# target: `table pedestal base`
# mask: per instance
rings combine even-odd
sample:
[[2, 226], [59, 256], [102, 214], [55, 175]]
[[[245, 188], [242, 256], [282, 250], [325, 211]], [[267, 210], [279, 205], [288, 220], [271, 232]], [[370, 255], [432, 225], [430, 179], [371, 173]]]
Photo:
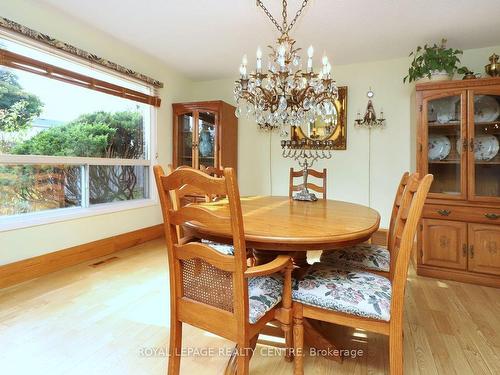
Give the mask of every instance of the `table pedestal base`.
[[[253, 254], [255, 261], [255, 265], [260, 265], [271, 262], [273, 260], [279, 255], [287, 254], [285, 252], [264, 250], [260, 250], [254, 249]], [[308, 266], [307, 259], [307, 251], [299, 251], [297, 252], [293, 252], [289, 254], [292, 258], [293, 263], [295, 267], [299, 268], [303, 268]]]

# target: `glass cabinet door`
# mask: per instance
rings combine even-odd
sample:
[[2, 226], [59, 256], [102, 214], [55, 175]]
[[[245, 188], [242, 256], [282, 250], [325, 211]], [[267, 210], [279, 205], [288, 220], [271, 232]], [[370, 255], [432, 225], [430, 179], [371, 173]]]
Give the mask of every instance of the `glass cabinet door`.
[[198, 168], [211, 166], [215, 167], [217, 166], [216, 155], [217, 140], [216, 133], [216, 114], [208, 111], [200, 111], [198, 114], [198, 127], [197, 142], [195, 148], [197, 150]]
[[423, 99], [422, 115], [424, 123], [424, 129], [427, 129], [427, 138], [423, 139], [422, 152], [423, 163], [427, 166], [427, 172], [435, 176], [431, 187], [429, 196], [433, 198], [460, 199], [466, 199], [466, 151], [466, 119], [465, 102], [466, 94], [463, 90], [455, 94], [433, 98]]
[[194, 131], [195, 130], [194, 125], [195, 122], [193, 113], [178, 114], [177, 121], [178, 130], [177, 149], [178, 166], [185, 165], [194, 167], [194, 149], [193, 145]]
[[490, 90], [481, 91], [470, 91], [469, 98], [469, 163], [470, 199], [484, 201], [500, 201], [500, 155], [499, 151], [500, 131], [500, 89], [489, 91]]

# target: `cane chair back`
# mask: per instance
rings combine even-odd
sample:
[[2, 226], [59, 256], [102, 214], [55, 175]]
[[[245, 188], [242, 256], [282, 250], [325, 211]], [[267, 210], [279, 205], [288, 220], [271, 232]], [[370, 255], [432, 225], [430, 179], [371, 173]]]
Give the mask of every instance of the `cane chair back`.
[[[327, 170], [323, 169], [321, 172], [313, 169], [307, 169], [308, 176], [312, 176], [317, 178], [321, 180], [322, 186], [309, 182], [307, 184], [307, 189], [320, 193], [322, 193], [322, 199], [326, 199], [327, 193]], [[303, 170], [299, 170], [295, 171], [292, 166], [290, 169], [289, 182], [289, 197], [292, 198], [294, 192], [302, 190], [303, 184], [294, 185], [294, 178], [303, 178]]]

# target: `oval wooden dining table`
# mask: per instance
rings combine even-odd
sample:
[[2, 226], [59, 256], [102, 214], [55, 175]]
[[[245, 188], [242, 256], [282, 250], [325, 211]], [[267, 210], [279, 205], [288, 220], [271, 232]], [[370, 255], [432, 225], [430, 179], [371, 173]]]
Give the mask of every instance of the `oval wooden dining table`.
[[[261, 264], [267, 261], [278, 252], [285, 252], [293, 254], [294, 262], [297, 266], [304, 266], [305, 257], [307, 250], [329, 250], [363, 242], [369, 239], [374, 232], [378, 230], [380, 219], [379, 213], [373, 209], [362, 205], [347, 202], [332, 200], [320, 200], [313, 202], [295, 201], [288, 197], [270, 196], [241, 197], [245, 236], [247, 248], [255, 249], [257, 263]], [[189, 223], [188, 227], [198, 236], [226, 243], [232, 243], [232, 235], [229, 228], [223, 228], [205, 227], [195, 223]], [[223, 215], [228, 215], [228, 207], [226, 201], [222, 200], [217, 202], [206, 203], [202, 205]]]
[[[241, 203], [245, 236], [247, 248], [253, 248], [257, 264], [262, 264], [271, 260], [279, 253], [287, 252], [291, 255], [295, 265], [302, 270], [307, 266], [306, 258], [308, 250], [331, 250], [367, 241], [379, 228], [380, 216], [378, 212], [371, 208], [361, 205], [347, 202], [332, 200], [320, 200], [313, 202], [295, 201], [288, 197], [270, 196], [241, 197]], [[228, 227], [224, 229], [204, 226], [198, 223], [188, 223], [186, 229], [201, 238], [205, 238], [225, 243], [232, 243], [232, 235]], [[305, 338], [309, 345], [329, 353], [333, 353], [336, 347], [328, 338], [323, 336], [313, 322], [304, 322]], [[200, 204], [218, 213], [228, 215], [228, 206], [226, 200]], [[226, 373], [234, 373], [234, 357], [227, 367]], [[329, 359], [340, 360], [338, 356], [327, 355]]]

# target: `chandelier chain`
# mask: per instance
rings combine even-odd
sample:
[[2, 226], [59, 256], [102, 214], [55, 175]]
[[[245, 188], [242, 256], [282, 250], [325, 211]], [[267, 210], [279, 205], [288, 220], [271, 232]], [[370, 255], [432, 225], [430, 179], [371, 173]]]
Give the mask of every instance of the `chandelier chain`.
[[294, 18], [286, 30], [285, 33], [288, 33], [293, 27], [302, 13], [303, 9], [307, 6], [308, 0], [304, 0], [302, 3], [301, 7], [297, 12]]
[[257, 5], [261, 8], [276, 27], [279, 32], [283, 34], [288, 34], [291, 30], [295, 24], [302, 13], [304, 8], [308, 5], [308, 0], [303, 0], [302, 4], [300, 8], [297, 12], [295, 16], [289, 24], [287, 18], [288, 17], [287, 12], [287, 0], [283, 0], [283, 7], [282, 11], [283, 23], [281, 26], [274, 17], [266, 7], [261, 0], [256, 0]]
[[285, 0], [283, 0], [283, 7], [282, 11], [283, 23], [282, 29], [287, 33], [288, 29], [287, 18], [287, 1]]
[[265, 13], [272, 22], [276, 27], [280, 33], [283, 33], [284, 31], [283, 29], [272, 15], [262, 2], [261, 0], [257, 0], [257, 5], [262, 8]]

